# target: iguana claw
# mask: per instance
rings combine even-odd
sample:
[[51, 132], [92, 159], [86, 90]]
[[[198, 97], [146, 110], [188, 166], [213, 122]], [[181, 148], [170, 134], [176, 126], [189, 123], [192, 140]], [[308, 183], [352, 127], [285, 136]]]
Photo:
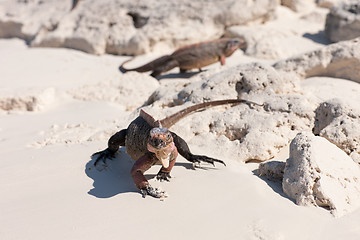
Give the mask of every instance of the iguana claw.
[[190, 159], [191, 162], [195, 163], [206, 162], [212, 164], [214, 166], [215, 166], [215, 162], [223, 164], [225, 166], [227, 165], [221, 160], [216, 159], [212, 158], [202, 155], [192, 155]]
[[161, 190], [157, 188], [153, 188], [152, 186], [148, 185], [144, 186], [146, 187], [140, 189], [140, 191], [144, 199], [147, 196], [145, 195], [149, 195], [156, 198], [164, 198], [168, 197], [168, 196], [165, 191]]
[[156, 179], [162, 182], [163, 181], [169, 181], [167, 182], [171, 181], [169, 179], [171, 178], [170, 173], [166, 172], [161, 172], [161, 171], [157, 174]]
[[96, 159], [94, 163], [94, 166], [96, 166], [101, 159], [106, 165], [106, 159], [111, 159], [115, 158], [115, 153], [111, 151], [107, 148], [107, 149], [97, 152], [93, 154], [92, 155], [93, 158], [95, 155], [99, 155]]

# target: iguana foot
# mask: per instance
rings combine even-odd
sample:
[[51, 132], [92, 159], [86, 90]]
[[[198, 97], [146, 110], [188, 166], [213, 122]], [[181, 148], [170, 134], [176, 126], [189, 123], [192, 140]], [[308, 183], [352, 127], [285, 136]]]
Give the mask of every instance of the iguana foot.
[[167, 182], [171, 181], [169, 179], [171, 178], [170, 173], [166, 172], [159, 172], [156, 177], [156, 179], [162, 182], [163, 181], [169, 181]]
[[95, 155], [99, 155], [96, 159], [94, 163], [94, 166], [96, 166], [101, 159], [106, 166], [106, 159], [111, 159], [115, 158], [115, 153], [111, 151], [108, 148], [102, 151], [97, 152], [93, 154], [92, 155], [93, 158]]
[[161, 190], [157, 188], [153, 188], [152, 186], [148, 185], [144, 186], [146, 187], [140, 189], [140, 191], [144, 199], [147, 195], [149, 195], [156, 198], [164, 198], [168, 197], [168, 196], [165, 191]]
[[192, 155], [188, 160], [192, 162], [196, 165], [196, 164], [200, 164], [202, 162], [206, 162], [212, 164], [214, 166], [215, 166], [215, 162], [223, 164], [225, 167], [226, 165], [223, 161], [216, 159], [212, 158], [202, 155]]

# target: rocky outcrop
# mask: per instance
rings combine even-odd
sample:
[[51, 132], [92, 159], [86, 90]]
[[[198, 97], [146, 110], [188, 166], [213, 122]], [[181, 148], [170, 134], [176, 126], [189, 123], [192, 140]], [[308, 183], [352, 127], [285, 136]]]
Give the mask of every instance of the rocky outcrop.
[[317, 5], [320, 7], [325, 8], [329, 8], [329, 9], [338, 4], [344, 1], [345, 0], [316, 0]]
[[[227, 29], [225, 33], [225, 37], [237, 37], [245, 40], [247, 44], [247, 47], [244, 53], [249, 56], [254, 57], [261, 59], [271, 59], [276, 60], [285, 59], [299, 54], [307, 51], [310, 49], [315, 49], [321, 45], [317, 44], [310, 40], [302, 37], [303, 33], [295, 33], [295, 30], [290, 32], [286, 30], [267, 26], [259, 25], [261, 26], [233, 26]], [[294, 49], [293, 45], [295, 43], [299, 46]]]
[[341, 42], [324, 47], [318, 50], [312, 51], [295, 57], [280, 61], [274, 64], [274, 68], [282, 71], [295, 73], [302, 78], [307, 78], [315, 76], [324, 76], [348, 79], [360, 83], [360, 38], [357, 39]]
[[306, 12], [311, 11], [311, 9], [315, 8], [315, 1], [313, 0], [281, 0], [281, 4], [285, 6], [290, 8], [291, 9], [296, 12]]
[[7, 92], [3, 89], [0, 93], [0, 110], [9, 111], [39, 111], [43, 110], [48, 106], [52, 104], [55, 100], [55, 88], [47, 88], [45, 89], [26, 89], [19, 90], [15, 93], [11, 92]]
[[[209, 0], [193, 1], [189, 0], [183, 1], [154, 0], [150, 1], [143, 0], [134, 2], [125, 0], [87, 1], [80, 1], [76, 7], [70, 11], [73, 1], [43, 1], [37, 0], [19, 1], [15, 5], [12, 0], [5, 0], [3, 8], [0, 8], [0, 37], [20, 37], [30, 42], [31, 46], [54, 47], [65, 47], [72, 48], [95, 54], [109, 53], [114, 54], [126, 54], [130, 55], [145, 53], [164, 45], [170, 48], [175, 48], [188, 43], [218, 38], [224, 33], [224, 29], [233, 25], [240, 25], [252, 22], [263, 22], [271, 19], [278, 4], [278, 0], [263, 0], [247, 1], [225, 0], [219, 5], [217, 1]], [[49, 5], [53, 6], [49, 12]]]
[[[205, 101], [234, 98], [241, 98], [250, 100], [264, 105], [263, 107], [243, 104], [237, 106], [209, 109], [204, 113], [194, 114], [176, 124], [172, 129], [177, 130], [188, 140], [196, 142], [207, 142], [214, 145], [212, 149], [230, 149], [228, 158], [244, 162], [255, 160], [264, 161], [273, 157], [294, 138], [298, 131], [309, 130], [313, 128], [314, 111], [316, 107], [311, 100], [296, 92], [299, 82], [296, 76], [285, 73], [279, 74], [274, 68], [260, 64], [246, 64], [224, 70], [209, 77], [206, 72], [193, 78], [190, 84], [178, 89], [168, 88], [164, 90], [158, 89], [158, 97], [152, 96], [152, 100], [158, 99], [150, 105], [146, 107], [146, 111], [156, 113], [160, 112], [169, 115], [187, 106]], [[167, 92], [167, 96], [163, 98], [162, 92]]]
[[293, 10], [293, 11], [302, 13], [311, 11], [315, 6], [321, 7], [324, 8], [331, 8], [336, 5], [340, 3], [344, 2], [344, 0], [281, 0], [281, 4]]
[[296, 201], [297, 204], [305, 206], [318, 206], [326, 208], [332, 211], [335, 216], [341, 216], [356, 209], [360, 204], [360, 167], [348, 156], [341, 150], [329, 142], [324, 138], [315, 136], [311, 133], [299, 133], [290, 144], [290, 156], [286, 163], [284, 171], [283, 186], [284, 193]]
[[71, 8], [71, 0], [63, 1], [57, 1], [27, 0], [28, 1], [18, 0], [14, 4], [15, 0], [6, 0], [1, 2], [0, 11], [0, 38], [10, 38], [14, 37], [21, 38], [29, 42], [30, 42], [44, 29], [48, 29], [48, 31], [54, 30], [62, 18], [68, 13]]
[[260, 176], [265, 177], [270, 180], [273, 181], [280, 181], [280, 183], [283, 179], [284, 172], [285, 166], [286, 163], [281, 161], [274, 161], [270, 160], [270, 161], [263, 162], [259, 164], [259, 167], [257, 173]]
[[346, 40], [349, 40], [360, 36], [360, 6], [359, 1], [344, 1], [332, 7], [326, 18], [325, 34], [330, 41], [335, 42]]
[[344, 104], [338, 99], [333, 99], [328, 101], [327, 101], [320, 104], [316, 111], [314, 130], [314, 133], [323, 137], [335, 144], [349, 155], [356, 162], [360, 165], [360, 132], [359, 128], [360, 124], [360, 113]]

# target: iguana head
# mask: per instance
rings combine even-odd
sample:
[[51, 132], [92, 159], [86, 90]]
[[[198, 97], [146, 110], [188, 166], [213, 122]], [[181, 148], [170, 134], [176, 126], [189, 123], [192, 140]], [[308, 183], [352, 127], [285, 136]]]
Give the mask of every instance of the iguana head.
[[169, 167], [170, 155], [175, 148], [174, 141], [173, 143], [173, 138], [170, 132], [167, 128], [157, 127], [151, 129], [149, 138], [148, 139], [147, 148], [149, 151], [154, 153], [161, 162], [164, 168], [165, 168]]
[[224, 53], [226, 57], [227, 57], [231, 56], [234, 52], [235, 51], [240, 48], [246, 48], [247, 44], [246, 44], [245, 40], [238, 38], [231, 38], [233, 39], [228, 39], [228, 42], [227, 40], [225, 48]]

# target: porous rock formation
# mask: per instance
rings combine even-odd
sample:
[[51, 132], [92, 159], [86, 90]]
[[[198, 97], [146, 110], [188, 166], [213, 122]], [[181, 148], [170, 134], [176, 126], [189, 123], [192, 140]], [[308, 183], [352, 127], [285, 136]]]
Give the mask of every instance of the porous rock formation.
[[[295, 34], [286, 30], [279, 29], [261, 26], [234, 26], [227, 29], [225, 36], [230, 37], [236, 37], [241, 38], [246, 40], [247, 46], [245, 53], [246, 55], [254, 57], [261, 59], [272, 59], [276, 60], [285, 59], [299, 54], [305, 51], [310, 48], [314, 50], [314, 43], [308, 40], [303, 38], [300, 34]], [[295, 48], [289, 42], [298, 42], [299, 47]]]
[[345, 0], [281, 0], [281, 4], [293, 10], [293, 11], [302, 13], [311, 11], [315, 6], [318, 6], [324, 8], [330, 8], [337, 4], [338, 4], [344, 1]]
[[323, 137], [335, 144], [349, 155], [356, 162], [360, 164], [360, 114], [356, 109], [353, 109], [343, 103], [338, 99], [332, 99], [325, 102], [321, 103], [314, 113], [316, 113], [315, 118], [314, 133]]
[[[149, 112], [161, 112], [168, 115], [186, 106], [201, 102], [221, 99], [238, 98], [249, 99], [265, 106], [248, 105], [244, 104], [231, 107], [223, 107], [223, 110], [215, 109], [209, 109], [204, 113], [193, 114], [176, 124], [172, 129], [181, 131], [182, 136], [197, 142], [204, 141], [200, 139], [212, 139], [209, 144], [214, 144], [214, 149], [221, 147], [230, 149], [229, 158], [245, 162], [253, 160], [264, 161], [275, 156], [281, 148], [287, 145], [298, 131], [309, 129], [313, 127], [315, 105], [310, 104], [311, 100], [296, 92], [299, 82], [297, 76], [287, 73], [280, 73], [270, 66], [259, 64], [246, 64], [224, 70], [208, 78], [206, 72], [197, 76], [191, 83], [181, 89], [173, 89], [165, 87], [168, 91], [167, 97], [152, 96], [152, 100], [158, 99], [145, 109]], [[166, 92], [160, 88], [157, 92]], [[164, 108], [164, 106], [171, 106], [171, 108]], [[174, 90], [173, 94], [169, 93]]]
[[297, 204], [306, 206], [313, 205], [323, 207], [330, 209], [335, 216], [341, 216], [357, 208], [360, 204], [360, 168], [352, 159], [341, 150], [324, 138], [315, 136], [311, 133], [305, 132], [297, 135], [291, 143], [290, 148], [290, 156], [286, 163], [282, 185], [285, 194], [296, 201]]
[[[224, 33], [224, 29], [233, 25], [240, 25], [251, 22], [264, 22], [273, 17], [278, 1], [274, 0], [257, 0], [253, 1], [241, 0], [224, 0], [219, 6], [218, 1], [210, 0], [194, 1], [190, 0], [180, 1], [156, 0], [148, 1], [107, 0], [103, 1], [89, 0], [80, 1], [76, 7], [71, 11], [72, 1], [32, 0], [25, 1], [19, 0], [14, 5], [13, 0], [4, 0], [0, 9], [0, 37], [20, 37], [30, 42], [31, 46], [56, 47], [65, 47], [72, 48], [95, 54], [109, 53], [114, 54], [140, 54], [155, 49], [157, 44], [174, 48], [189, 43], [218, 38]], [[145, 20], [139, 24], [140, 19]]]
[[43, 110], [54, 102], [56, 98], [56, 92], [54, 88], [48, 88], [44, 89], [26, 89], [18, 90], [15, 94], [12, 92], [7, 92], [6, 90], [0, 91], [0, 110], [9, 111], [15, 110], [18, 111], [39, 111]]
[[325, 34], [330, 41], [335, 42], [346, 40], [349, 40], [360, 36], [360, 3], [356, 0], [350, 1], [343, 1], [339, 3], [330, 9], [330, 11], [327, 16], [326, 20], [325, 29]]
[[310, 11], [316, 6], [314, 0], [281, 0], [281, 4], [287, 7], [288, 7], [294, 11], [299, 12], [303, 12]]
[[259, 169], [258, 167], [257, 173], [259, 176], [263, 176], [270, 180], [275, 181], [280, 181], [280, 183], [283, 179], [284, 171], [286, 162], [278, 161], [268, 160], [270, 161], [266, 161], [259, 164]]
[[298, 56], [282, 60], [274, 64], [275, 69], [296, 74], [302, 78], [308, 78], [314, 76], [324, 76], [348, 79], [360, 83], [360, 37], [352, 40], [332, 44], [314, 51], [309, 52]]

